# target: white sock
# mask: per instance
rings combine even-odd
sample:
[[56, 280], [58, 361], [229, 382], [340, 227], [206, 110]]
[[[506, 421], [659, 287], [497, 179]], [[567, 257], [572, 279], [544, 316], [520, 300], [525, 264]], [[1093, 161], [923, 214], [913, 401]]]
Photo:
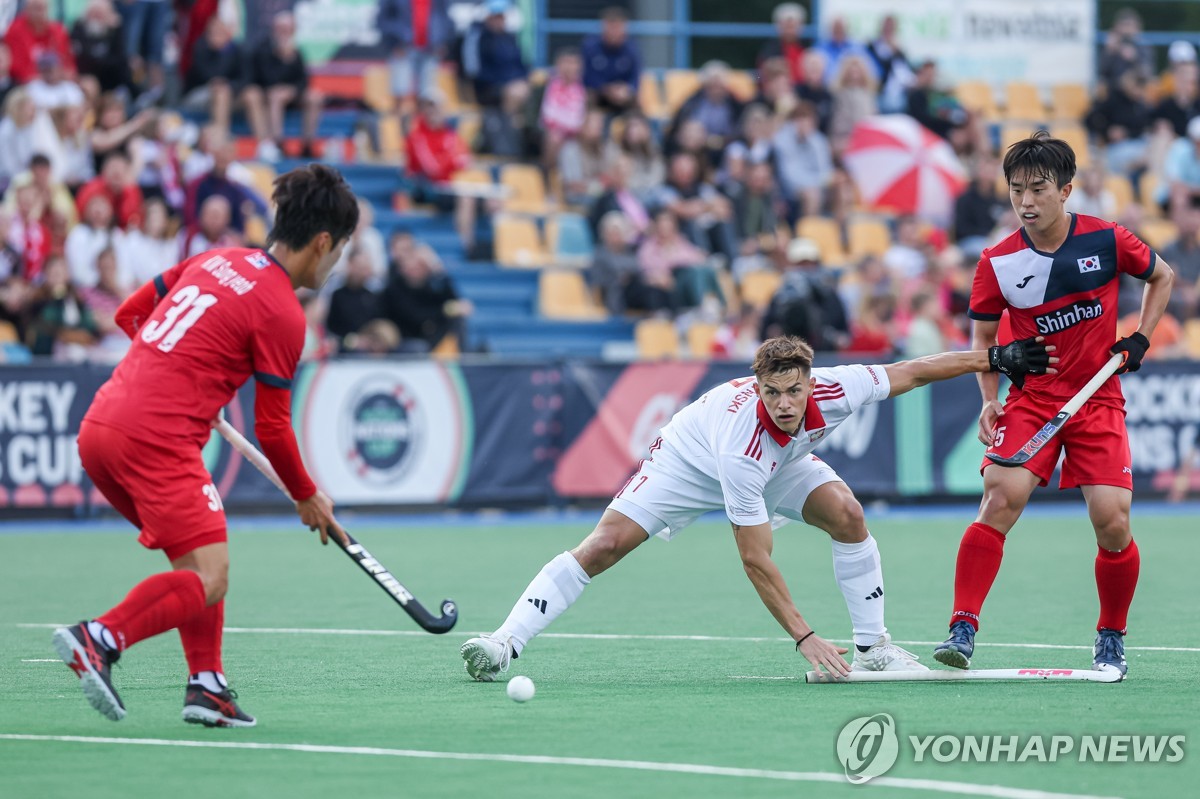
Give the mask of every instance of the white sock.
[[868, 534], [866, 541], [851, 544], [832, 541], [834, 574], [845, 599], [852, 622], [854, 643], [858, 646], [866, 647], [876, 642], [886, 631], [881, 561], [875, 539]]
[[87, 622], [87, 626], [89, 633], [93, 639], [99, 641], [111, 650], [117, 651], [118, 649], [112, 634], [106, 626], [94, 620]]
[[215, 693], [221, 693], [227, 689], [228, 684], [223, 673], [214, 671], [203, 671], [197, 674], [191, 675], [188, 683], [203, 686], [205, 689]]
[[545, 565], [525, 590], [507, 618], [494, 635], [501, 638], [511, 638], [515, 651], [518, 655], [527, 643], [543, 631], [555, 619], [576, 601], [591, 580], [571, 552], [564, 552]]

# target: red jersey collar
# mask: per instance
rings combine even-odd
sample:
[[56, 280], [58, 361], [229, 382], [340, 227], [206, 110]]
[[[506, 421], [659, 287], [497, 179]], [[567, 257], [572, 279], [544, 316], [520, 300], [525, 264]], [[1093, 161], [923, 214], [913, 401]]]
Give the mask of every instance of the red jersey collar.
[[[780, 428], [773, 420], [760, 399], [757, 404], [756, 410], [759, 421], [778, 446], [784, 447], [791, 441], [793, 437]], [[809, 431], [825, 427], [825, 421], [816, 401], [810, 393], [805, 409], [803, 429]]]

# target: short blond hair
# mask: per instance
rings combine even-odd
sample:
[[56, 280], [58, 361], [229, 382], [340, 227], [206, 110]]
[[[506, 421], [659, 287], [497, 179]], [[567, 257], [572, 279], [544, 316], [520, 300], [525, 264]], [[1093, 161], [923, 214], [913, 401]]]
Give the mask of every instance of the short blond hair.
[[752, 371], [760, 381], [774, 374], [798, 369], [807, 377], [811, 372], [814, 352], [811, 346], [801, 338], [793, 336], [780, 336], [765, 340], [757, 350], [752, 366]]

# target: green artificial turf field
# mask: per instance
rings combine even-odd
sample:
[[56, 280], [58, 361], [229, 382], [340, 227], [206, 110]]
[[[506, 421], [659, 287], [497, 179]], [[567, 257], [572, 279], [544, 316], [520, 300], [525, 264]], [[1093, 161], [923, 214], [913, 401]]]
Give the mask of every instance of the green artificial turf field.
[[[468, 681], [457, 648], [471, 633], [494, 629], [540, 566], [587, 534], [590, 524], [384, 526], [350, 521], [353, 531], [429, 608], [452, 596], [462, 608], [458, 628], [443, 637], [424, 634], [344, 556], [298, 528], [244, 518], [234, 523], [224, 665], [245, 709], [260, 719], [253, 730], [212, 730], [180, 722], [185, 666], [175, 633], [145, 642], [127, 652], [114, 675], [130, 715], [115, 724], [88, 708], [73, 675], [54, 658], [48, 625], [99, 614], [163, 561], [136, 545], [132, 532], [59, 533], [52, 526], [0, 535], [0, 795], [14, 799], [138, 797], [401, 797], [850, 796], [1139, 797], [1187, 795], [1200, 779], [1192, 746], [1200, 742], [1195, 664], [1200, 648], [1195, 576], [1200, 550], [1195, 517], [1134, 514], [1143, 567], [1127, 640], [1130, 678], [1122, 684], [909, 684], [810, 686], [787, 678], [807, 670], [744, 577], [727, 525], [700, 523], [669, 544], [653, 540], [594, 584], [509, 671], [534, 678], [538, 695], [524, 706], [509, 701], [502, 685]], [[984, 615], [975, 667], [1088, 667], [1097, 607], [1093, 577], [1094, 540], [1081, 504], [1076, 514], [1029, 517], [1018, 528]], [[895, 638], [931, 664], [932, 643], [944, 636], [957, 542], [972, 512], [923, 520], [877, 519], [871, 524], [884, 556], [889, 626]], [[823, 534], [793, 523], [777, 534], [776, 555], [800, 608], [821, 635], [844, 640], [850, 627]], [[1056, 762], [915, 762], [909, 735], [1072, 736], [1076, 749]], [[839, 730], [852, 719], [881, 712], [894, 717], [901, 745], [894, 769], [866, 786], [849, 786], [834, 749]], [[1182, 763], [1078, 763], [1079, 735], [1187, 735]]]

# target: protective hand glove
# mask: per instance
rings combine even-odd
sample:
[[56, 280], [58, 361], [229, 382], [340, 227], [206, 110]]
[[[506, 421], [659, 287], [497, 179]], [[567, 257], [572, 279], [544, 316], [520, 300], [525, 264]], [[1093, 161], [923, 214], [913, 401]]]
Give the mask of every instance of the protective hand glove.
[[1002, 346], [994, 346], [988, 349], [988, 355], [990, 371], [1004, 373], [1018, 389], [1023, 387], [1024, 377], [1028, 374], [1045, 374], [1050, 364], [1050, 356], [1042, 337], [1032, 337], [1014, 341]]
[[1146, 336], [1137, 331], [1129, 336], [1118, 340], [1111, 349], [1110, 353], [1126, 352], [1126, 357], [1124, 363], [1115, 373], [1119, 375], [1128, 372], [1135, 372], [1139, 370], [1144, 356], [1149, 348], [1150, 343]]

